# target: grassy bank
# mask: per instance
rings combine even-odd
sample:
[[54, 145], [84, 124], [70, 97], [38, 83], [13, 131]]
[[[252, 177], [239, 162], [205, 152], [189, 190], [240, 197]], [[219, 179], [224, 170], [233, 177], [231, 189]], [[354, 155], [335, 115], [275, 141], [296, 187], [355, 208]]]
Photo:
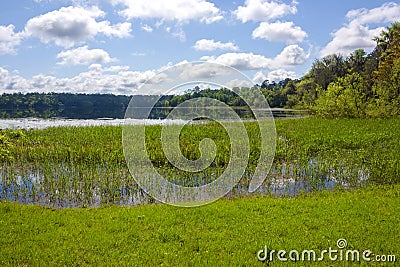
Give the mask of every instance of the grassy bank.
[[[4, 202], [0, 204], [0, 266], [83, 266], [87, 265], [106, 266], [267, 266], [257, 260], [256, 253], [267, 245], [269, 249], [292, 251], [293, 248], [299, 251], [313, 249], [318, 253], [324, 249], [337, 249], [336, 241], [342, 237], [348, 241], [347, 249], [363, 251], [369, 248], [374, 254], [387, 255], [396, 255], [400, 260], [400, 229], [398, 225], [400, 218], [400, 186], [382, 186], [351, 191], [319, 192], [292, 198], [253, 197], [230, 200], [221, 200], [209, 205], [197, 208], [180, 208], [164, 205], [149, 205], [134, 207], [105, 206], [100, 208], [58, 209]], [[294, 266], [326, 265], [343, 266], [349, 262], [341, 261], [330, 261], [326, 253], [324, 262], [298, 262], [289, 264]], [[275, 256], [272, 266], [281, 264]], [[375, 262], [376, 266], [396, 266], [393, 264], [379, 264]], [[361, 260], [362, 266], [368, 263]]]

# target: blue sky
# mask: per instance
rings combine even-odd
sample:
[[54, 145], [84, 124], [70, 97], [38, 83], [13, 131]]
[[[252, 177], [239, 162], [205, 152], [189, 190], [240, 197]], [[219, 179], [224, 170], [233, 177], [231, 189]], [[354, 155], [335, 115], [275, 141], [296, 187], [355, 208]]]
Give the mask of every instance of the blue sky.
[[18, 0], [20, 1], [0, 1], [0, 93], [29, 92], [59, 92], [132, 94], [142, 83], [167, 67], [178, 63], [203, 60], [228, 65], [240, 70], [258, 84], [265, 79], [278, 80], [288, 77], [297, 79], [307, 72], [315, 59], [333, 53], [340, 53], [346, 56], [355, 49], [363, 48], [369, 53], [374, 47], [373, 38], [394, 21], [400, 21], [400, 4], [395, 2], [355, 0], [349, 1], [326, 1], [304, 0], [292, 1], [262, 0], [230, 1], [194, 0], [154, 1], [144, 0]]

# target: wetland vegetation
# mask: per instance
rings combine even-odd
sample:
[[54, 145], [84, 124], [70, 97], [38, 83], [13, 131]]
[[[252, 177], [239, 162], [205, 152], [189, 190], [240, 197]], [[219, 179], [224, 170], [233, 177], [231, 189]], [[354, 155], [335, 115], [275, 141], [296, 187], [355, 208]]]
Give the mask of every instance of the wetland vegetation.
[[[2, 163], [0, 174], [0, 198], [25, 203], [36, 203], [58, 207], [97, 206], [103, 204], [115, 204], [132, 205], [153, 202], [138, 186], [129, 173], [125, 160], [121, 140], [122, 126], [95, 126], [91, 127], [52, 127], [40, 130], [1, 130]], [[310, 191], [343, 186], [347, 188], [363, 186], [369, 184], [394, 184], [400, 181], [400, 143], [400, 118], [378, 119], [331, 119], [305, 118], [299, 119], [276, 120], [277, 140], [275, 159], [270, 173], [258, 192], [263, 194], [294, 195], [302, 191]], [[146, 126], [146, 144], [149, 157], [160, 173], [169, 177], [174, 183], [191, 186], [207, 183], [224, 171], [229, 161], [230, 153], [229, 138], [223, 128], [216, 123], [211, 122], [186, 125], [181, 133], [180, 147], [184, 155], [193, 160], [199, 157], [199, 141], [206, 136], [216, 141], [217, 154], [213, 164], [202, 173], [189, 173], [178, 170], [168, 162], [163, 152], [160, 140], [162, 125]], [[245, 126], [249, 137], [250, 155], [245, 174], [229, 196], [246, 194], [249, 178], [256, 167], [259, 156], [259, 129], [256, 122], [246, 122]], [[179, 127], [172, 125], [163, 127]]]

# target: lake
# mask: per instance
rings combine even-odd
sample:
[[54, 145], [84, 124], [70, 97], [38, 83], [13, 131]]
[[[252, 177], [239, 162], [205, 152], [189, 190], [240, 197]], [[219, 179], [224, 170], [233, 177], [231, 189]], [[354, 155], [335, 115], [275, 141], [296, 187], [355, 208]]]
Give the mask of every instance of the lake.
[[187, 122], [183, 120], [158, 120], [148, 119], [144, 120], [140, 119], [78, 119], [63, 119], [59, 118], [55, 119], [25, 118], [19, 118], [17, 119], [0, 119], [0, 128], [3, 129], [8, 128], [15, 129], [19, 128], [24, 129], [42, 129], [50, 127], [75, 126], [75, 127], [88, 126], [99, 126], [103, 125], [108, 126], [116, 126], [125, 124], [136, 125], [165, 125], [180, 124], [184, 124]]
[[[10, 128], [15, 129], [19, 128], [24, 129], [42, 129], [50, 127], [69, 126], [87, 126], [114, 125], [116, 126], [125, 124], [136, 125], [161, 125], [184, 124], [188, 122], [184, 120], [154, 119], [114, 119], [110, 118], [88, 119], [74, 119], [56, 118], [52, 119], [30, 118], [11, 118], [9, 119], [0, 119], [0, 129]], [[269, 109], [275, 118], [296, 118], [305, 117], [309, 114], [303, 110], [296, 110], [276, 108]]]

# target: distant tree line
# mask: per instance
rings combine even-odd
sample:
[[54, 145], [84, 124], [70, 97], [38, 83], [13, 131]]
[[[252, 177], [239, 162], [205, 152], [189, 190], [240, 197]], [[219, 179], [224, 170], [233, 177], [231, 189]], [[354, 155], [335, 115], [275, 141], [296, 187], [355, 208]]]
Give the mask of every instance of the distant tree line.
[[0, 96], [0, 117], [5, 118], [17, 118], [30, 117], [47, 118], [56, 117], [85, 119], [98, 118], [123, 118], [130, 100], [130, 96], [119, 96], [108, 94], [88, 94], [50, 93], [46, 94], [42, 93], [32, 93], [24, 94], [19, 93], [15, 94], [4, 94]]
[[[99, 118], [123, 118], [132, 96], [118, 96], [110, 94], [80, 94], [58, 93], [29, 93], [25, 94], [19, 93], [14, 94], [2, 94], [0, 97], [0, 118], [23, 118], [27, 117], [48, 118], [94, 119]], [[246, 107], [245, 102], [234, 92], [229, 89], [217, 89], [213, 90], [209, 89], [201, 90], [196, 88], [187, 90], [183, 95], [172, 95], [156, 96], [158, 100], [155, 105], [153, 102], [154, 96], [135, 96], [135, 105], [145, 107], [154, 106], [148, 118], [157, 119], [161, 119], [166, 117], [173, 108], [189, 99], [201, 97], [207, 97], [217, 99], [231, 106], [238, 108], [240, 115], [246, 117], [251, 116], [250, 111]]]
[[[372, 52], [368, 54], [362, 49], [356, 50], [347, 57], [337, 54], [330, 55], [323, 58], [315, 60], [309, 72], [298, 80], [286, 79], [279, 82], [271, 82], [266, 80], [258, 86], [272, 108], [306, 109], [321, 117], [383, 117], [400, 115], [400, 23], [394, 23], [375, 38], [376, 46]], [[131, 96], [117, 96], [109, 94], [72, 94], [64, 93], [60, 94], [52, 93], [44, 94], [36, 93], [20, 94], [4, 94], [0, 96], [0, 117], [4, 118], [21, 117], [38, 117], [47, 118], [54, 117], [77, 118], [123, 118]], [[253, 88], [213, 89], [201, 90], [196, 86], [180, 95], [169, 95], [161, 96], [150, 114], [150, 118], [165, 118], [171, 109], [189, 99], [201, 97], [207, 97], [219, 100], [233, 107], [243, 116], [247, 117], [251, 115], [246, 103], [238, 96], [237, 92], [242, 89], [250, 92]], [[140, 101], [144, 103], [151, 102], [149, 97], [141, 96]]]

